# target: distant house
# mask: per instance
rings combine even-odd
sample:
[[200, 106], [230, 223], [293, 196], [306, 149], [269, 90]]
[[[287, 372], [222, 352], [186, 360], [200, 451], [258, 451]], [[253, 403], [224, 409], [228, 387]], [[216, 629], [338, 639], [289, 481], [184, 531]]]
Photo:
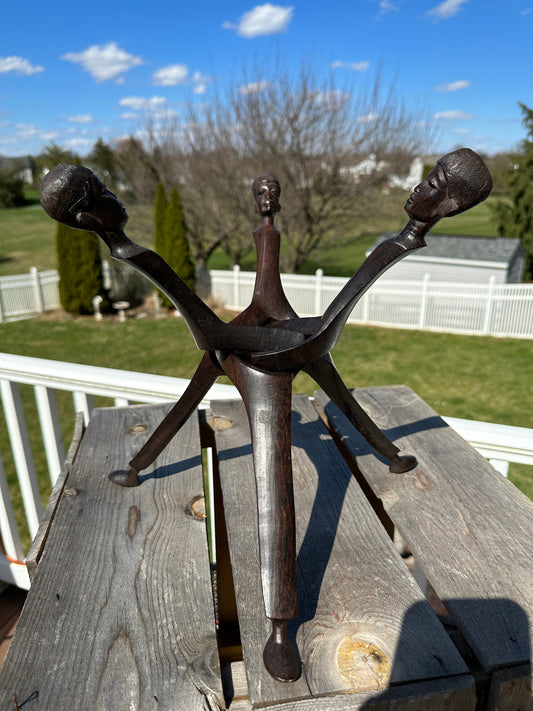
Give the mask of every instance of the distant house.
[[35, 162], [31, 156], [15, 157], [4, 157], [0, 156], [0, 170], [4, 171], [11, 174], [18, 179], [21, 180], [26, 184], [31, 184], [34, 182]]
[[[389, 269], [382, 278], [409, 280], [422, 280], [427, 273], [433, 281], [472, 283], [486, 283], [493, 276], [497, 283], [521, 283], [523, 275], [525, 254], [524, 249], [519, 239], [501, 237], [465, 236], [430, 234], [426, 237], [427, 247], [408, 256]], [[381, 241], [393, 236], [394, 232], [382, 234], [366, 254], [370, 254]]]

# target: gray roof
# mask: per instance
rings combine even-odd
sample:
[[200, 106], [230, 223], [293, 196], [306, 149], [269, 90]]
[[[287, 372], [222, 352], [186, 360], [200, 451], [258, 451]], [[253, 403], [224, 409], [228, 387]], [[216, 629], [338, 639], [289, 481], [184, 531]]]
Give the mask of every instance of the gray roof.
[[[513, 258], [517, 250], [521, 250], [521, 243], [518, 238], [473, 236], [450, 235], [438, 234], [430, 234], [426, 236], [427, 247], [411, 256], [414, 258], [418, 256], [465, 260], [509, 263]], [[381, 242], [393, 236], [398, 233], [389, 232], [381, 235], [372, 246], [369, 251], [370, 253]]]

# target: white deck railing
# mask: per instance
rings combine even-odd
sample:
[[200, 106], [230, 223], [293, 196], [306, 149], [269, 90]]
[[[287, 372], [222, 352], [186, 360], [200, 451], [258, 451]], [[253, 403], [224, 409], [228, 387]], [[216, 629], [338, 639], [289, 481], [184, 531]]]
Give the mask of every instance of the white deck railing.
[[[350, 315], [347, 323], [438, 331], [452, 333], [502, 336], [517, 338], [533, 338], [533, 284], [500, 284], [492, 278], [486, 283], [435, 282], [427, 275], [423, 280], [409, 281], [394, 279], [384, 274], [363, 296]], [[282, 274], [281, 278], [284, 290], [292, 306], [300, 316], [310, 316], [322, 314], [349, 279], [341, 277], [326, 277], [319, 268], [315, 275]], [[236, 266], [233, 271], [210, 270], [212, 295], [231, 310], [240, 311], [250, 303], [255, 281], [255, 272], [243, 272]]]
[[57, 270], [48, 270], [40, 272], [33, 266], [28, 274], [0, 277], [0, 322], [17, 319], [41, 313], [59, 308], [60, 304], [58, 284], [59, 284], [59, 276]]
[[[427, 276], [422, 280], [414, 281], [392, 279], [386, 273], [365, 294], [350, 315], [349, 323], [378, 325], [388, 327], [432, 330], [452, 333], [489, 335], [519, 338], [533, 338], [533, 284], [498, 284], [493, 277], [486, 283], [435, 282]], [[58, 274], [54, 269], [40, 273], [33, 267], [27, 275], [0, 277], [0, 322], [36, 314], [59, 307]], [[282, 282], [289, 301], [301, 317], [322, 314], [349, 279], [341, 277], [327, 277], [320, 268], [314, 275], [281, 274]], [[240, 311], [249, 305], [254, 288], [255, 272], [243, 272], [236, 266], [233, 271], [210, 270], [212, 294], [229, 309]]]
[[[62, 433], [55, 396], [55, 390], [70, 391], [73, 396], [73, 410], [83, 413], [85, 422], [89, 422], [93, 395], [111, 397], [117, 407], [135, 403], [155, 403], [177, 400], [190, 381], [182, 379], [0, 353], [0, 382], [2, 402], [27, 523], [32, 539], [36, 534], [42, 512], [41, 502], [28, 430], [22, 406], [19, 384], [33, 385], [43, 444], [42, 455], [46, 459], [52, 487], [61, 471], [65, 457]], [[533, 430], [450, 418], [443, 418], [490, 461], [505, 475], [510, 461], [533, 465]], [[30, 585], [25, 566], [21, 565], [24, 555], [4, 469], [0, 457], [0, 534], [5, 555], [0, 555], [0, 579], [25, 588]], [[214, 385], [207, 395], [204, 405], [214, 399], [234, 399], [239, 396], [234, 386]]]

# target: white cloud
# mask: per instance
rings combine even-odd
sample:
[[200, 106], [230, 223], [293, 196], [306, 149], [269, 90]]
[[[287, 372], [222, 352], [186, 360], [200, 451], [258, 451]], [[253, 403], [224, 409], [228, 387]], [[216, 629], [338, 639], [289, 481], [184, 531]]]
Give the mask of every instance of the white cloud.
[[68, 148], [75, 150], [81, 148], [86, 148], [93, 145], [94, 141], [93, 139], [88, 138], [76, 137], [78, 138], [73, 138], [66, 141], [64, 145]]
[[244, 14], [237, 25], [231, 22], [223, 22], [223, 29], [235, 29], [239, 35], [249, 38], [280, 33], [286, 30], [292, 18], [294, 9], [293, 7], [283, 7], [268, 3], [256, 6], [251, 10]]
[[36, 73], [40, 73], [44, 71], [44, 67], [32, 65], [30, 61], [24, 58], [17, 56], [0, 57], [0, 73], [4, 73], [13, 72], [17, 74], [31, 75]]
[[172, 86], [186, 83], [188, 78], [188, 69], [186, 65], [180, 64], [172, 64], [158, 70], [153, 74], [152, 79], [154, 84], [162, 86]]
[[473, 118], [473, 115], [461, 110], [449, 110], [435, 113], [433, 117], [437, 119], [454, 120], [469, 120]]
[[139, 118], [139, 114], [137, 114], [133, 112], [126, 112], [122, 114], [121, 113], [121, 118], [127, 120], [135, 120]]
[[343, 62], [338, 60], [333, 62], [331, 66], [333, 68], [348, 68], [354, 71], [361, 72], [367, 71], [370, 65], [370, 62], [365, 60], [358, 62]]
[[456, 14], [460, 11], [462, 5], [469, 1], [467, 0], [446, 0], [428, 11], [426, 14], [433, 17], [438, 20], [448, 19]]
[[124, 80], [121, 75], [136, 66], [143, 64], [142, 57], [137, 57], [121, 49], [116, 42], [112, 42], [105, 45], [94, 45], [79, 53], [70, 52], [62, 55], [62, 59], [81, 65], [87, 71], [98, 81], [103, 81], [115, 79], [120, 83]]
[[359, 117], [358, 116], [357, 122], [360, 123], [368, 123], [376, 121], [379, 117], [380, 116], [374, 113], [370, 113], [363, 116]]
[[388, 0], [380, 0], [379, 4], [380, 10], [383, 14], [384, 13], [391, 11], [397, 11], [398, 9], [393, 3]]
[[470, 87], [472, 83], [468, 80], [458, 80], [453, 82], [445, 83], [435, 87], [434, 90], [438, 92], [453, 92]]
[[204, 76], [201, 72], [197, 71], [193, 74], [192, 80], [195, 84], [194, 93], [200, 95], [205, 93], [207, 89], [207, 85], [210, 80], [209, 77]]
[[80, 123], [84, 124], [88, 123], [92, 123], [94, 119], [93, 118], [90, 114], [79, 114], [81, 115], [71, 116], [67, 118], [67, 121], [73, 123]]
[[261, 81], [255, 82], [237, 88], [238, 93], [244, 95], [263, 92], [270, 86], [270, 82], [265, 80]]
[[167, 104], [167, 100], [165, 97], [155, 96], [150, 98], [138, 97], [125, 97], [119, 101], [120, 106], [124, 106], [136, 111], [149, 111], [160, 110]]

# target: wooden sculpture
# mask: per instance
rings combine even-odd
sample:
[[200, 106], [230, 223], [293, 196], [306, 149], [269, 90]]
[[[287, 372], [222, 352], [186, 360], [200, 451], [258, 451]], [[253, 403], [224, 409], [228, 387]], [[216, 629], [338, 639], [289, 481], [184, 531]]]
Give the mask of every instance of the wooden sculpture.
[[274, 175], [267, 174], [255, 179], [252, 188], [261, 223], [253, 233], [257, 255], [257, 275], [251, 304], [229, 323], [222, 322], [202, 300], [188, 288], [159, 255], [129, 240], [123, 231], [128, 217], [119, 200], [85, 167], [62, 163], [49, 172], [41, 184], [41, 203], [51, 217], [70, 226], [97, 233], [109, 247], [113, 257], [138, 269], [169, 297], [181, 313], [197, 345], [205, 353], [186, 390], [126, 470], [110, 472], [110, 480], [125, 487], [139, 485], [138, 472], [150, 465], [197, 407], [219, 375], [227, 374], [238, 389], [245, 404], [250, 427], [257, 496], [261, 579], [265, 612], [272, 624], [272, 632], [265, 645], [263, 657], [266, 668], [273, 677], [283, 682], [297, 679], [301, 670], [298, 652], [287, 632], [287, 623], [298, 615], [297, 601], [295, 525], [291, 459], [291, 412], [292, 380], [301, 369], [310, 375], [352, 422], [378, 454], [388, 460], [391, 473], [404, 473], [417, 465], [414, 455], [401, 455], [351, 395], [329, 356], [354, 306], [371, 284], [388, 268], [408, 254], [425, 246], [424, 235], [443, 217], [458, 214], [488, 197], [493, 182], [480, 156], [466, 147], [443, 156], [425, 180], [417, 186], [405, 206], [410, 220], [400, 234], [379, 244], [346, 284], [321, 317], [299, 318], [284, 295], [279, 272], [280, 234], [273, 223], [280, 206], [280, 184]]

